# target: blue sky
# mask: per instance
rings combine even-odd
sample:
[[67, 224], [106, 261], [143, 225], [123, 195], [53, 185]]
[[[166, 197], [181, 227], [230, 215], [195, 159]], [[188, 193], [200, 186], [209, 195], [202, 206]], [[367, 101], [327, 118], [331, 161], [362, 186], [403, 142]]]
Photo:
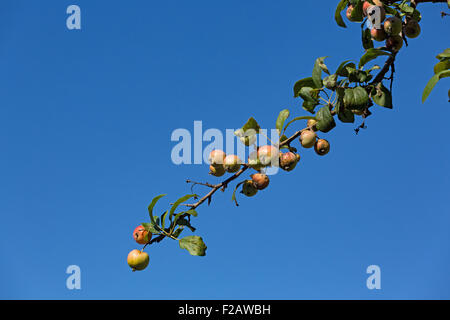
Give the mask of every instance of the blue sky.
[[[446, 121], [450, 116], [447, 98], [448, 80], [439, 83], [425, 104], [420, 104], [421, 92], [431, 75], [436, 55], [446, 48], [448, 22], [438, 16], [444, 5], [422, 5], [422, 37], [410, 41], [410, 46], [399, 53], [394, 86], [394, 111], [376, 107], [367, 122], [368, 129], [355, 136], [353, 124], [342, 124], [324, 136], [331, 142], [331, 153], [319, 158], [310, 150], [301, 150], [302, 162], [291, 174], [281, 173], [272, 178], [270, 188], [251, 199], [240, 199], [239, 209], [231, 202], [231, 191], [217, 194], [211, 207], [201, 207], [195, 225], [208, 246], [207, 257], [192, 257], [170, 239], [149, 248], [150, 266], [145, 272], [132, 273], [126, 263], [127, 253], [137, 247], [130, 235], [135, 226], [148, 219], [147, 207], [154, 195], [169, 194], [157, 207], [162, 212], [172, 200], [191, 192], [184, 179], [215, 182], [205, 165], [175, 166], [171, 160], [171, 133], [178, 128], [193, 129], [194, 120], [202, 120], [204, 128], [239, 128], [252, 115], [263, 127], [272, 128], [279, 111], [288, 107], [295, 116], [306, 115], [292, 95], [294, 81], [310, 75], [315, 58], [323, 56], [332, 71], [342, 60], [357, 59], [362, 53], [359, 24], [350, 24], [348, 30], [337, 27], [333, 18], [336, 1], [326, 1], [317, 8], [317, 1], [129, 1], [13, 1], [2, 1], [0, 12], [0, 238], [0, 299], [435, 299], [450, 298], [450, 212], [448, 202], [450, 186], [450, 147]], [[82, 9], [82, 31], [69, 31], [66, 27], [66, 7], [75, 3]], [[81, 291], [66, 289], [66, 267], [75, 264], [82, 269]], [[381, 290], [366, 289], [366, 268], [373, 263], [381, 268]]]

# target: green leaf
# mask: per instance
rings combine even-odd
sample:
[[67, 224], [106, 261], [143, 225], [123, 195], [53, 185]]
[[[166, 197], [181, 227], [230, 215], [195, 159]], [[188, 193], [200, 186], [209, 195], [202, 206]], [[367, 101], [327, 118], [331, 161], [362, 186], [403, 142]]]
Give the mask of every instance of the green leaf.
[[369, 97], [366, 90], [364, 88], [357, 86], [359, 87], [345, 89], [344, 93], [343, 102], [346, 109], [352, 110], [357, 109], [361, 110], [366, 108], [369, 100]]
[[321, 88], [322, 86], [322, 80], [321, 76], [322, 74], [322, 70], [319, 64], [319, 59], [321, 58], [318, 58], [315, 62], [315, 63], [312, 74], [312, 78], [315, 85], [315, 88]]
[[313, 102], [304, 101], [302, 105], [302, 108], [307, 111], [313, 114], [315, 113], [315, 108], [318, 104], [319, 106], [319, 101]]
[[154, 198], [148, 208], [149, 213], [151, 222], [155, 225], [158, 225], [155, 220], [153, 214], [153, 209], [156, 204], [162, 197], [166, 196], [166, 194], [162, 194]]
[[315, 87], [316, 88], [321, 88], [322, 86], [322, 71], [323, 71], [328, 74], [330, 74], [328, 69], [326, 65], [324, 63], [324, 59], [328, 57], [321, 57], [316, 59], [313, 70], [312, 77]]
[[345, 24], [343, 19], [341, 15], [342, 10], [344, 10], [347, 6], [349, 1], [347, 0], [341, 0], [338, 4], [335, 13], [335, 20], [338, 25], [344, 28], [346, 28], [346, 24]]
[[253, 117], [250, 117], [247, 122], [242, 128], [242, 129], [244, 133], [248, 130], [253, 130], [257, 133], [259, 133], [260, 129], [261, 129], [259, 125]]
[[450, 59], [448, 60], [443, 60], [435, 65], [434, 68], [434, 73], [437, 74], [445, 70], [446, 70], [450, 69]]
[[341, 63], [341, 64], [338, 68], [336, 72], [337, 75], [345, 77], [348, 77], [348, 68], [352, 68], [355, 69], [356, 67], [356, 65], [352, 62], [348, 62], [352, 60], [348, 60]]
[[186, 213], [195, 217], [199, 216], [198, 215], [197, 211], [193, 209], [191, 209], [185, 212]]
[[368, 29], [362, 29], [362, 44], [364, 49], [370, 49], [374, 47], [373, 41], [371, 35], [371, 31]]
[[344, 105], [343, 100], [345, 89], [341, 88], [338, 88], [336, 92], [337, 94], [336, 110], [338, 117], [338, 118], [341, 122], [348, 123], [354, 123], [355, 119], [354, 113], [350, 111], [352, 110], [347, 110]]
[[141, 223], [141, 224], [144, 228], [147, 231], [153, 234], [159, 234], [159, 232], [158, 227], [157, 227], [151, 223]]
[[371, 48], [366, 51], [366, 52], [361, 58], [359, 64], [359, 68], [363, 67], [364, 65], [380, 56], [385, 55], [389, 56], [392, 55], [388, 52], [378, 49]]
[[446, 59], [449, 59], [450, 57], [450, 48], [445, 49], [441, 54], [440, 54], [435, 57], [440, 60]]
[[280, 112], [276, 121], [276, 129], [277, 129], [279, 134], [280, 134], [283, 128], [285, 122], [288, 117], [289, 117], [290, 113], [288, 109], [285, 109]]
[[195, 217], [199, 216], [198, 215], [198, 213], [193, 209], [190, 210], [178, 213], [175, 217], [173, 223], [173, 225], [176, 225], [181, 216], [185, 214], [191, 215]]
[[319, 94], [319, 90], [318, 89], [314, 89], [310, 87], [303, 87], [300, 91], [300, 97], [305, 100], [302, 106], [305, 110], [306, 110], [314, 114], [315, 110], [314, 112], [315, 107], [319, 104], [319, 100], [318, 98]]
[[384, 6], [384, 8], [386, 12], [386, 14], [392, 15], [393, 16], [397, 16], [398, 14], [397, 10], [388, 6]]
[[392, 101], [392, 96], [390, 91], [381, 83], [380, 83], [375, 87], [374, 87], [372, 91], [371, 96], [374, 102], [378, 105], [388, 108], [392, 109], [393, 108]]
[[168, 211], [165, 211], [161, 216], [161, 224], [163, 231], [165, 227], [165, 223], [166, 217], [168, 213]]
[[402, 3], [397, 6], [403, 13], [412, 14], [413, 14], [414, 10], [414, 8], [405, 3]]
[[178, 199], [172, 206], [170, 210], [170, 214], [169, 217], [171, 220], [176, 210], [179, 206], [179, 205], [192, 198], [198, 196], [195, 194], [188, 194], [190, 195], [186, 195]]
[[176, 214], [173, 221], [173, 226], [176, 226], [178, 222], [178, 221], [183, 214], [185, 214], [185, 212], [181, 212], [177, 214]]
[[328, 76], [323, 79], [323, 84], [327, 89], [334, 90], [337, 84], [337, 78], [338, 78], [337, 74], [333, 74]]
[[312, 77], [308, 77], [300, 80], [295, 83], [294, 88], [294, 97], [299, 97], [300, 90], [304, 87], [315, 87], [314, 81], [313, 81]]
[[349, 82], [358, 83], [366, 82], [372, 78], [372, 76], [369, 71], [365, 71], [358, 69], [355, 68], [351, 66], [346, 66], [345, 68], [348, 79]]
[[338, 118], [341, 122], [346, 123], [354, 123], [355, 119], [354, 113], [344, 107], [342, 103], [338, 104], [337, 105], [337, 112]]
[[325, 106], [318, 110], [316, 117], [317, 123], [316, 125], [317, 129], [325, 133], [333, 129], [336, 125], [333, 116], [332, 116], [328, 106]]
[[422, 103], [424, 103], [433, 89], [434, 87], [440, 79], [447, 77], [450, 77], [450, 70], [444, 70], [439, 73], [434, 75], [429, 81], [426, 86], [423, 92], [422, 99]]
[[197, 231], [196, 230], [196, 228], [195, 228], [190, 224], [189, 220], [184, 217], [180, 217], [177, 222], [177, 225], [182, 226], [186, 226], [193, 232]]
[[348, 68], [348, 78], [350, 82], [358, 82], [360, 83], [368, 81], [368, 80], [371, 76], [369, 72], [363, 71], [358, 69]]
[[189, 236], [179, 240], [179, 244], [180, 248], [188, 250], [189, 253], [194, 256], [205, 256], [207, 247], [200, 236]]
[[325, 57], [321, 57], [317, 59], [316, 58], [316, 63], [317, 63], [321, 70], [329, 75], [330, 73], [328, 68], [324, 62], [324, 60], [328, 57], [326, 56]]
[[318, 102], [318, 99], [316, 97], [315, 91], [316, 89], [309, 87], [304, 87], [300, 90], [299, 94], [302, 99], [308, 102], [314, 103]]

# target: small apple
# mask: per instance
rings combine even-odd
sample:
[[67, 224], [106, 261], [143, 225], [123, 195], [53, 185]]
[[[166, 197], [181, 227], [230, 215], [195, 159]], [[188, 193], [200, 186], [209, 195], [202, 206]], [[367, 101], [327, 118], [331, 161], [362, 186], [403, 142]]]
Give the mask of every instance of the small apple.
[[262, 190], [266, 188], [269, 184], [270, 181], [267, 175], [262, 173], [258, 173], [251, 175], [251, 176], [254, 187], [258, 190]]
[[315, 151], [318, 155], [323, 156], [327, 154], [330, 150], [330, 145], [328, 141], [324, 139], [318, 139], [314, 147], [315, 149]]
[[399, 35], [393, 35], [393, 36], [388, 37], [385, 43], [387, 49], [393, 52], [397, 52], [402, 48], [403, 44], [403, 40], [401, 36]]
[[286, 171], [291, 171], [295, 168], [297, 164], [300, 159], [300, 155], [296, 154], [292, 152], [288, 152], [284, 153], [280, 153], [279, 161], [280, 163], [280, 168], [281, 168]]
[[217, 165], [223, 165], [226, 155], [224, 151], [220, 150], [213, 150], [210, 154], [208, 159], [210, 164], [214, 166]]
[[421, 32], [421, 29], [419, 23], [415, 20], [409, 20], [406, 24], [404, 28], [405, 35], [409, 38], [415, 38], [419, 36]]
[[369, 7], [373, 6], [373, 4], [367, 1], [364, 1], [363, 6], [363, 12], [364, 16], [367, 16], [367, 12], [368, 8], [371, 8]]
[[380, 29], [372, 28], [371, 31], [371, 36], [373, 40], [380, 41], [384, 41], [386, 38], [386, 31], [385, 33], [384, 29]]
[[258, 158], [262, 166], [268, 166], [272, 165], [274, 166], [278, 165], [279, 150], [275, 147], [270, 145], [266, 145], [259, 148], [258, 147], [257, 154]]
[[127, 260], [128, 265], [132, 268], [133, 271], [139, 271], [143, 270], [148, 266], [149, 262], [149, 255], [145, 252], [136, 249], [131, 251], [128, 255]]
[[348, 19], [349, 20], [353, 22], [359, 22], [363, 20], [362, 14], [361, 16], [354, 16], [352, 17], [353, 12], [354, 8], [354, 6], [353, 5], [349, 5], [346, 11], [346, 16]]
[[[313, 129], [316, 124], [317, 124], [317, 120], [313, 119], [309, 119], [307, 122], [307, 127]], [[316, 132], [316, 129], [315, 130]]]
[[315, 143], [317, 138], [317, 134], [314, 131], [310, 130], [306, 130], [302, 131], [299, 139], [301, 144], [304, 148], [311, 148], [313, 147]]
[[144, 245], [150, 242], [150, 241], [152, 237], [152, 233], [148, 232], [142, 225], [140, 225], [134, 229], [133, 233], [133, 237], [138, 244], [140, 244]]
[[258, 191], [254, 185], [252, 180], [246, 180], [243, 185], [241, 193], [248, 197], [252, 197], [257, 194]]
[[210, 168], [210, 170], [209, 174], [212, 175], [216, 177], [220, 177], [224, 175], [226, 171], [225, 172], [225, 167], [222, 165], [210, 165], [209, 170]]
[[384, 24], [384, 28], [385, 32], [389, 35], [399, 35], [402, 30], [402, 20], [399, 18], [394, 16], [385, 20]]
[[224, 167], [226, 171], [230, 173], [234, 173], [238, 171], [240, 169], [242, 162], [237, 155], [227, 155], [224, 160]]

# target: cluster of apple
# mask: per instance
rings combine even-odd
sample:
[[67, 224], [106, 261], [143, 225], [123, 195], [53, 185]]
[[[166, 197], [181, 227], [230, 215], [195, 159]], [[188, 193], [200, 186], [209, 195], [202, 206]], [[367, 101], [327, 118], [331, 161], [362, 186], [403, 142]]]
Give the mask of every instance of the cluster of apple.
[[[372, 27], [371, 31], [370, 31], [372, 39], [376, 41], [385, 41], [385, 45], [387, 49], [393, 52], [399, 51], [403, 45], [403, 41], [402, 34], [409, 38], [415, 38], [420, 35], [421, 29], [418, 21], [409, 16], [406, 16], [403, 22], [399, 17], [393, 16], [386, 18], [386, 12], [381, 1], [375, 1], [375, 5], [368, 1], [364, 1], [362, 9], [362, 14], [367, 17], [372, 12], [379, 12], [380, 16], [380, 28]], [[359, 16], [353, 14], [355, 7], [350, 4], [347, 9], [346, 14], [347, 18], [351, 21], [361, 21]]]
[[[280, 152], [277, 147], [270, 145], [266, 145], [257, 148], [257, 151], [253, 151], [249, 156], [247, 166], [257, 171], [257, 173], [251, 175], [249, 179], [243, 182], [241, 193], [249, 197], [255, 196], [257, 192], [267, 188], [270, 182], [269, 177], [261, 171], [268, 166], [277, 166], [286, 171], [292, 171], [296, 166], [300, 159], [300, 155], [293, 152]], [[210, 174], [217, 177], [223, 176], [226, 172], [235, 173], [240, 170], [243, 163], [237, 155], [227, 155], [223, 150], [214, 150], [209, 154]], [[330, 145], [328, 141], [324, 139], [319, 139], [314, 129], [317, 121], [313, 119], [309, 119], [307, 124], [308, 128], [302, 131], [299, 138], [301, 145], [305, 148], [310, 148], [314, 147], [316, 153], [321, 156], [326, 155], [330, 149]]]
[[[133, 271], [139, 271], [143, 270], [148, 266], [149, 262], [149, 255], [145, 252], [137, 249], [133, 249], [128, 255], [127, 260], [128, 265], [132, 268]], [[152, 237], [152, 233], [148, 232], [142, 225], [138, 225], [133, 232], [133, 237], [135, 241], [139, 244], [144, 245], [149, 243]]]

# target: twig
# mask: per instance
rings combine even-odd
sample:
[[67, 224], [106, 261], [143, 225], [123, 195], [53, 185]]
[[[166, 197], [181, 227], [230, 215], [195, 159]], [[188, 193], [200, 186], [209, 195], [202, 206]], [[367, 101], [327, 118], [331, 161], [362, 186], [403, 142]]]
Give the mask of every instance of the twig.
[[[194, 205], [190, 204], [180, 203], [182, 204], [178, 204], [181, 206], [191, 207]], [[176, 203], [170, 203], [170, 205], [174, 205]]]
[[412, 4], [415, 6], [420, 3], [444, 3], [448, 1], [446, 0], [412, 0], [411, 3]]
[[386, 74], [391, 68], [392, 65], [394, 64], [397, 53], [393, 53], [386, 61], [383, 67], [379, 72], [377, 75], [370, 84], [375, 84], [381, 82], [384, 78]]
[[208, 184], [210, 183], [205, 183], [197, 182], [189, 180], [186, 180], [186, 183], [192, 183], [194, 185], [200, 185], [212, 188], [216, 187], [216, 185]]

